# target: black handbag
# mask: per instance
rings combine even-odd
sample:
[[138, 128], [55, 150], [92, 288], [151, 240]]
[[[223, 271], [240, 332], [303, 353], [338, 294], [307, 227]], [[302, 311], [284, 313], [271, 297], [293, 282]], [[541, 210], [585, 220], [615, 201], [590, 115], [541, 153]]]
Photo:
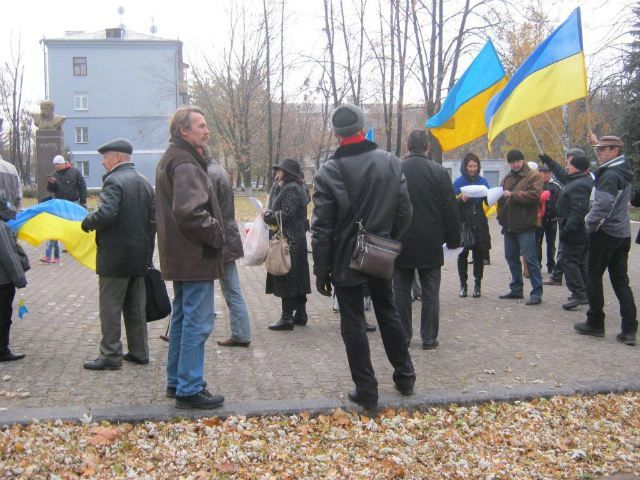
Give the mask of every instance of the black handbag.
[[160, 271], [152, 266], [147, 269], [144, 277], [146, 292], [146, 310], [147, 322], [163, 319], [169, 315], [172, 309], [165, 282], [162, 280]]
[[472, 249], [475, 245], [475, 237], [471, 228], [467, 222], [461, 222], [461, 241], [460, 246], [465, 249]]
[[346, 177], [343, 166], [339, 159], [335, 159], [338, 164], [345, 187], [351, 206], [352, 213], [358, 228], [356, 239], [349, 267], [354, 270], [376, 277], [388, 280], [392, 279], [395, 266], [395, 261], [401, 250], [401, 242], [366, 231], [361, 218], [356, 212], [356, 205], [351, 192], [347, 185]]

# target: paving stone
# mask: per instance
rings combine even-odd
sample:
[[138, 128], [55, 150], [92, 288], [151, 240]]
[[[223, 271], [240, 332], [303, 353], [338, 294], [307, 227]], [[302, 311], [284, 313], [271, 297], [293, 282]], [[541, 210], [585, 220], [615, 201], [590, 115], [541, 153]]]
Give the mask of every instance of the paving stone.
[[[440, 345], [435, 351], [422, 351], [419, 338], [413, 338], [411, 352], [417, 375], [416, 394], [408, 405], [451, 400], [460, 402], [515, 398], [562, 393], [634, 389], [640, 384], [637, 367], [640, 359], [640, 347], [632, 348], [615, 341], [620, 326], [618, 304], [609, 283], [605, 280], [606, 338], [598, 339], [574, 334], [572, 324], [585, 318], [585, 305], [572, 312], [561, 310], [569, 291], [563, 286], [545, 286], [542, 305], [527, 307], [522, 300], [500, 300], [496, 297], [508, 290], [508, 269], [503, 256], [502, 238], [497, 223], [491, 219], [492, 244], [491, 265], [486, 267], [481, 299], [458, 298], [458, 280], [455, 261], [446, 264], [442, 271]], [[150, 365], [140, 366], [124, 362], [120, 371], [95, 372], [82, 369], [82, 361], [97, 358], [100, 338], [97, 276], [64, 253], [62, 265], [41, 264], [38, 260], [42, 249], [24, 245], [32, 263], [27, 288], [18, 290], [15, 303], [24, 298], [30, 312], [24, 319], [13, 318], [11, 348], [28, 356], [22, 361], [0, 364], [0, 377], [11, 375], [10, 381], [0, 383], [0, 391], [29, 392], [29, 398], [0, 398], [0, 421], [11, 421], [13, 412], [21, 418], [71, 417], [88, 412], [117, 412], [118, 419], [130, 410], [133, 418], [143, 418], [145, 409], [151, 412], [147, 418], [182, 415], [165, 396], [167, 343], [158, 338], [166, 330], [167, 320], [149, 323]], [[332, 300], [314, 293], [308, 301], [309, 324], [289, 332], [271, 332], [266, 327], [280, 316], [280, 299], [265, 294], [265, 269], [261, 267], [239, 267], [241, 282], [252, 321], [252, 342], [249, 348], [223, 348], [215, 343], [230, 336], [226, 306], [216, 285], [215, 309], [219, 312], [214, 331], [206, 347], [205, 376], [213, 392], [225, 394], [225, 412], [289, 411], [350, 404], [343, 399], [352, 384], [339, 327], [339, 314], [332, 311]], [[368, 335], [382, 400], [391, 405], [407, 402], [394, 389], [390, 367], [378, 331]], [[632, 244], [628, 270], [635, 296], [639, 293], [640, 246]], [[420, 303], [413, 303], [414, 333], [419, 333]], [[373, 312], [368, 313], [369, 320], [375, 323]], [[633, 224], [633, 239], [639, 224]]]

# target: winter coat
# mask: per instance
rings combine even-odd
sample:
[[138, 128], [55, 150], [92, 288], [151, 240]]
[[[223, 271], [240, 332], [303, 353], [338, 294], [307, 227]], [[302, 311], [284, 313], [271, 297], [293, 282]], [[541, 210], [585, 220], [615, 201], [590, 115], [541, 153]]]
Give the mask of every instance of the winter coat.
[[143, 276], [151, 263], [155, 241], [155, 201], [153, 188], [145, 177], [137, 172], [133, 163], [127, 162], [117, 165], [103, 176], [103, 183], [98, 210], [83, 219], [82, 228], [86, 231], [96, 230], [95, 240], [97, 245], [96, 274], [106, 277], [118, 277]]
[[13, 285], [17, 288], [24, 288], [27, 284], [26, 275], [18, 254], [18, 248], [15, 234], [4, 220], [0, 220], [0, 285]]
[[21, 208], [22, 190], [20, 178], [14, 165], [4, 160], [0, 156], [0, 189], [4, 191], [16, 210]]
[[517, 174], [511, 171], [504, 178], [502, 184], [503, 188], [512, 192], [511, 196], [507, 198], [503, 197], [499, 199], [497, 217], [498, 221], [505, 231], [516, 234], [535, 231], [538, 221], [538, 212], [540, 205], [540, 198], [543, 188], [543, 182], [542, 175], [538, 172], [529, 168], [526, 162]]
[[288, 243], [291, 260], [291, 269], [286, 275], [276, 276], [267, 273], [266, 286], [266, 293], [283, 298], [289, 298], [311, 293], [306, 234], [307, 205], [309, 201], [303, 185], [291, 181], [272, 191], [269, 208], [265, 213], [264, 219], [267, 224], [273, 226], [278, 225], [277, 216], [281, 212], [282, 230]]
[[406, 179], [409, 196], [413, 210], [413, 215], [408, 229], [400, 238], [402, 245], [402, 250], [396, 261], [396, 266], [403, 268], [437, 268], [443, 265], [444, 259], [442, 244], [446, 243], [451, 248], [457, 248], [460, 243], [460, 222], [457, 204], [453, 192], [453, 187], [449, 175], [442, 166], [427, 158], [424, 154], [412, 152], [402, 160], [401, 165], [402, 171]]
[[87, 198], [87, 192], [86, 183], [80, 171], [72, 165], [62, 170], [55, 170], [48, 175], [56, 180], [53, 182], [47, 182], [47, 190], [53, 194], [54, 198], [67, 200], [78, 203], [83, 206], [86, 206]]
[[[405, 232], [411, 221], [412, 210], [405, 178], [402, 173], [400, 161], [392, 154], [378, 149], [375, 142], [365, 141], [339, 147], [334, 154], [318, 171], [314, 179], [314, 192], [313, 196], [314, 210], [311, 223], [312, 247], [315, 276], [325, 279], [330, 273], [334, 286], [360, 286], [374, 278], [349, 267], [357, 235], [356, 214], [360, 217], [367, 231], [396, 240]], [[350, 194], [356, 204], [353, 209], [344, 184], [349, 184]], [[337, 161], [341, 162], [346, 178], [343, 177]]]
[[224, 260], [223, 256], [224, 232], [223, 221], [215, 191], [207, 173], [207, 162], [196, 152], [193, 146], [179, 138], [171, 143], [156, 167], [156, 196], [158, 243], [162, 276], [164, 280], [185, 281], [211, 281], [224, 276]]
[[630, 220], [628, 206], [631, 196], [633, 173], [630, 163], [621, 155], [600, 166], [594, 173], [596, 178], [594, 184], [595, 192], [593, 202], [585, 220], [588, 233], [594, 233], [599, 230], [611, 236], [618, 238], [627, 238], [631, 236]]
[[460, 199], [461, 187], [471, 185], [483, 185], [489, 188], [488, 182], [481, 176], [469, 177], [465, 172], [464, 165], [461, 165], [461, 171], [462, 175], [455, 180], [453, 184], [453, 189], [454, 193], [457, 197], [457, 204], [459, 209], [460, 221], [465, 222], [470, 226], [475, 238], [475, 245], [484, 250], [489, 250], [491, 247], [491, 239], [487, 217], [485, 215], [483, 206], [486, 201], [486, 197], [480, 198], [470, 198], [465, 202]]
[[559, 181], [565, 185], [558, 200], [557, 212], [559, 236], [560, 242], [575, 245], [579, 245], [586, 244], [585, 216], [589, 210], [589, 203], [593, 184], [593, 180], [591, 176], [587, 171], [569, 174], [556, 162], [552, 160], [545, 162]]
[[236, 260], [244, 256], [242, 241], [237, 223], [235, 217], [235, 207], [233, 187], [231, 180], [226, 170], [216, 160], [210, 160], [207, 167], [207, 173], [215, 190], [223, 220], [224, 230], [224, 238], [223, 255], [225, 263]]

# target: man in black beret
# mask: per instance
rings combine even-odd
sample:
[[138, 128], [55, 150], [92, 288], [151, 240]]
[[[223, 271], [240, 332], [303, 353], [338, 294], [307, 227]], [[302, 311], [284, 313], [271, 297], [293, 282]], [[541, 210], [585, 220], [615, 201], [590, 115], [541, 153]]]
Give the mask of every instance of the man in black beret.
[[[106, 171], [98, 209], [83, 219], [81, 226], [85, 232], [96, 231], [97, 256], [96, 261], [96, 272], [99, 276], [99, 306], [102, 335], [99, 358], [84, 363], [84, 368], [92, 370], [120, 370], [123, 359], [138, 364], [149, 364], [146, 318], [146, 294], [144, 276], [152, 259], [155, 240], [155, 201], [153, 189], [147, 179], [137, 172], [131, 160], [132, 146], [127, 139], [116, 139], [99, 147], [98, 151], [103, 155], [103, 165]], [[129, 352], [123, 355], [121, 339], [121, 318], [123, 314]]]

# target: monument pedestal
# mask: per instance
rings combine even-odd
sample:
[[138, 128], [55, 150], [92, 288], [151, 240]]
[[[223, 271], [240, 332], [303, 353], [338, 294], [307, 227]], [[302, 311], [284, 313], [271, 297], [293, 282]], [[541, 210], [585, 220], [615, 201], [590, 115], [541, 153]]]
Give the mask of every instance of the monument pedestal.
[[44, 129], [40, 128], [36, 132], [35, 150], [36, 156], [36, 170], [37, 198], [39, 202], [42, 198], [52, 195], [47, 190], [48, 176], [53, 170], [52, 160], [55, 155], [62, 155], [64, 147], [64, 135], [62, 130], [58, 129]]

